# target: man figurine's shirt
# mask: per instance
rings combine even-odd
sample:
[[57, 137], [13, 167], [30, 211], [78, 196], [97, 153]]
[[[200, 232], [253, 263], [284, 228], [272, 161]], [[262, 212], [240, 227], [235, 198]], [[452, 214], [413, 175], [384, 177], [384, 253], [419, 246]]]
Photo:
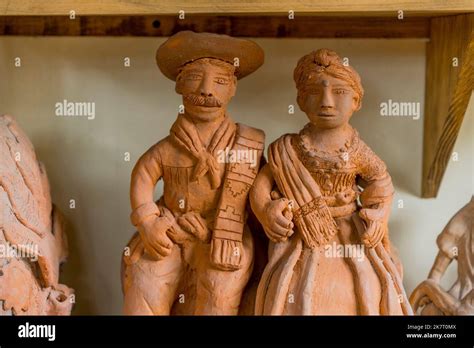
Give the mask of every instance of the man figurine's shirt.
[[[165, 206], [175, 214], [184, 213], [188, 211], [199, 211], [203, 218], [212, 220], [220, 197], [221, 186], [215, 187], [214, 175], [218, 175], [219, 183], [223, 181], [226, 167], [226, 163], [219, 163], [217, 153], [232, 146], [236, 130], [235, 123], [227, 116], [216, 131], [207, 149], [200, 149], [196, 146], [201, 143], [196, 129], [190, 130], [192, 126], [178, 127], [178, 122], [182, 123], [179, 118], [173, 126], [171, 134], [150, 148], [140, 159], [135, 166], [132, 177], [132, 189], [131, 193], [132, 199], [135, 204], [134, 209], [153, 200], [153, 194], [156, 183], [161, 177], [164, 181], [163, 196]], [[211, 168], [207, 169], [202, 176], [195, 172], [204, 159], [196, 154], [203, 151], [215, 158]], [[177, 136], [178, 128], [182, 133]], [[227, 131], [223, 130], [222, 126], [226, 126]], [[187, 143], [182, 142], [187, 138]]]

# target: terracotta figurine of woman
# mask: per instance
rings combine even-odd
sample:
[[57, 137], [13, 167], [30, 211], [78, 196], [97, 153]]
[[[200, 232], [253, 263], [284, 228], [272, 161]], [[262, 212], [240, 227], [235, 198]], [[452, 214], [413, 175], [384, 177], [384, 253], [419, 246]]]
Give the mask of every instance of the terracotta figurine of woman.
[[404, 315], [413, 314], [402, 284], [402, 270], [389, 239], [387, 226], [394, 189], [384, 162], [361, 140], [357, 132], [349, 123], [352, 114], [361, 108], [363, 90], [358, 73], [351, 66], [345, 66], [337, 53], [327, 49], [320, 49], [306, 55], [300, 59], [294, 72], [294, 78], [298, 92], [298, 105], [311, 121], [297, 134], [285, 134], [269, 146], [268, 162], [257, 177], [250, 195], [252, 209], [262, 224], [269, 239], [269, 259], [258, 288], [256, 303], [256, 315]]

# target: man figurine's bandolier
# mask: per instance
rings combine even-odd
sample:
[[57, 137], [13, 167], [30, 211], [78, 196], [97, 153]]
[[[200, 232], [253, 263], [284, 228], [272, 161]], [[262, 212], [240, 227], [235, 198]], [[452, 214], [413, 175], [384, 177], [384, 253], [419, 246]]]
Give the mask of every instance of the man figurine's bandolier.
[[[130, 198], [132, 207], [131, 222], [139, 229], [124, 252], [122, 276], [125, 301], [124, 314], [219, 314], [230, 315], [237, 314], [242, 294], [251, 274], [253, 265], [253, 241], [250, 229], [246, 226], [248, 193], [257, 175], [264, 146], [264, 133], [260, 130], [233, 122], [225, 108], [235, 93], [237, 80], [253, 72], [263, 64], [263, 50], [253, 42], [221, 35], [185, 31], [172, 36], [157, 50], [157, 64], [164, 75], [176, 82], [176, 92], [183, 95], [184, 114], [179, 114], [167, 137], [153, 146], [139, 159], [132, 173]], [[154, 187], [161, 177], [164, 183], [163, 196], [155, 203], [153, 197]]]

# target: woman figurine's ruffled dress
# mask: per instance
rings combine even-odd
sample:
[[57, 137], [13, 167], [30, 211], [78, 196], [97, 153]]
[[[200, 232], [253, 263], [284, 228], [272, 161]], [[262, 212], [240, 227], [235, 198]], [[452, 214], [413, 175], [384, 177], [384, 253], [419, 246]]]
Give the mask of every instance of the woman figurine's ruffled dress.
[[349, 66], [345, 66], [337, 53], [326, 49], [320, 49], [301, 58], [294, 72], [294, 77], [298, 91], [298, 105], [307, 115], [310, 121], [299, 134], [285, 134], [269, 146], [267, 164], [258, 176], [251, 193], [251, 205], [271, 241], [269, 248], [269, 261], [259, 285], [256, 303], [256, 314], [293, 315], [306, 314], [377, 315], [400, 315], [413, 314], [402, 284], [401, 266], [390, 244], [387, 225], [394, 189], [385, 165], [360, 138], [356, 130], [350, 126], [349, 119], [361, 106], [363, 90], [358, 73]]

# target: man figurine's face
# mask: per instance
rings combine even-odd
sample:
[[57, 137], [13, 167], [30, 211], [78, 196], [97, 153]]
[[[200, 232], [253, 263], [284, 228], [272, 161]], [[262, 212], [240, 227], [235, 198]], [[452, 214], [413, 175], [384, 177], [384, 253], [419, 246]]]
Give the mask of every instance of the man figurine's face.
[[357, 110], [358, 104], [358, 96], [346, 81], [331, 76], [327, 74], [319, 74], [313, 73], [308, 79], [303, 91], [300, 92], [300, 96], [298, 101], [301, 108], [307, 115], [313, 125], [324, 129], [337, 128], [347, 123], [355, 110]]
[[197, 121], [212, 121], [222, 116], [225, 112], [227, 105], [235, 94], [236, 88], [236, 78], [234, 74], [234, 67], [230, 64], [219, 60], [211, 59], [200, 59], [185, 66], [182, 71], [178, 76], [176, 83], [176, 92], [183, 95], [183, 104], [185, 109], [185, 113]]

